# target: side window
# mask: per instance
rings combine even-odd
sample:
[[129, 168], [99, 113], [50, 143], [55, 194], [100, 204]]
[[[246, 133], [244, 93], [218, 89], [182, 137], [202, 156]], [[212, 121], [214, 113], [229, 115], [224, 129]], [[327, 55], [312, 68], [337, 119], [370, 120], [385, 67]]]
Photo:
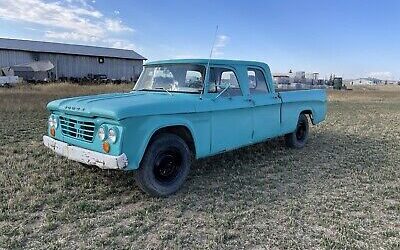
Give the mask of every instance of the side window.
[[256, 89], [257, 85], [256, 78], [256, 74], [254, 70], [248, 70], [249, 86], [250, 90], [252, 89]]
[[236, 76], [233, 71], [223, 71], [221, 75], [221, 83], [224, 85], [230, 84], [230, 87], [233, 88], [239, 89], [240, 87], [237, 80]]
[[241, 96], [242, 94], [238, 80], [235, 73], [232, 70], [224, 68], [211, 68], [210, 72], [209, 91], [209, 92], [214, 93], [219, 93], [223, 91], [224, 89], [228, 89], [224, 92], [223, 96]]
[[268, 93], [268, 91], [266, 79], [262, 71], [258, 69], [249, 68], [248, 70], [249, 84], [250, 93], [253, 94], [263, 94]]

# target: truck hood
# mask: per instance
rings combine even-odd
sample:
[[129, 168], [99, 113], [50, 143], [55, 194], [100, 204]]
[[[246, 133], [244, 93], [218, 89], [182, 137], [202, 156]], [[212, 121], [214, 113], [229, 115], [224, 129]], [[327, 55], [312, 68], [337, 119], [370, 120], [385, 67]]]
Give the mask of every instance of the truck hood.
[[57, 111], [68, 114], [92, 117], [99, 117], [108, 118], [116, 120], [121, 120], [130, 117], [152, 115], [170, 114], [185, 113], [190, 113], [195, 111], [195, 104], [196, 100], [199, 100], [198, 95], [191, 94], [175, 93], [171, 94], [160, 92], [132, 92], [130, 93], [118, 93], [87, 96], [76, 97], [52, 101], [47, 106], [48, 110], [53, 111]]

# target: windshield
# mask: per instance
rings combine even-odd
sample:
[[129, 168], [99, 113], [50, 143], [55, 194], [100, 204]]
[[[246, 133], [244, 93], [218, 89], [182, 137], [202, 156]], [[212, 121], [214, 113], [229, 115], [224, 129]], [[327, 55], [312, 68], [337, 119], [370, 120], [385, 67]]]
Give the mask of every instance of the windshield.
[[139, 79], [135, 86], [134, 90], [139, 91], [160, 91], [173, 92], [196, 93], [201, 93], [203, 86], [205, 71], [205, 67], [200, 65], [186, 64], [166, 64], [162, 65], [156, 65], [146, 66]]

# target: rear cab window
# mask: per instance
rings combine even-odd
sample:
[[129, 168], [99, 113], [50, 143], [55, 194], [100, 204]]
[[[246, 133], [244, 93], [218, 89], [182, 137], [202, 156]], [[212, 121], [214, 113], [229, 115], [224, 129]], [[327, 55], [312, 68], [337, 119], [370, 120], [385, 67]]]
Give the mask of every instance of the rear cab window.
[[269, 93], [267, 82], [264, 73], [259, 69], [250, 67], [249, 69], [248, 67], [248, 72], [249, 88], [250, 94], [254, 95], [255, 94], [265, 94]]

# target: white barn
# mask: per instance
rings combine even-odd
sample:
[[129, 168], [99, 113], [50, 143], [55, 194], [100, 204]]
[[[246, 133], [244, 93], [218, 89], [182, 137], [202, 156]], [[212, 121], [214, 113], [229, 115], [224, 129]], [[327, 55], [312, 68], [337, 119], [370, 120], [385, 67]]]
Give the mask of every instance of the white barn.
[[136, 81], [143, 68], [143, 62], [146, 58], [132, 50], [119, 49], [89, 46], [57, 43], [36, 41], [11, 39], [0, 38], [0, 68], [11, 67], [17, 65], [22, 65], [31, 63], [37, 61], [51, 62], [55, 67], [49, 71], [49, 78], [55, 80], [73, 78], [83, 78], [89, 75], [103, 75], [112, 80]]

